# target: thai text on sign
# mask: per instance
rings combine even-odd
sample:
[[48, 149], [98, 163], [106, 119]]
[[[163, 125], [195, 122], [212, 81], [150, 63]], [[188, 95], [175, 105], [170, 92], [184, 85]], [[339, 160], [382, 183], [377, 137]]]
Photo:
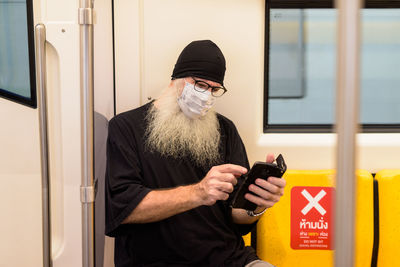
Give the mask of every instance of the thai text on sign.
[[333, 235], [333, 212], [332, 208], [334, 189], [333, 187], [293, 187], [291, 191], [291, 245], [292, 249], [323, 249], [328, 250], [332, 249]]

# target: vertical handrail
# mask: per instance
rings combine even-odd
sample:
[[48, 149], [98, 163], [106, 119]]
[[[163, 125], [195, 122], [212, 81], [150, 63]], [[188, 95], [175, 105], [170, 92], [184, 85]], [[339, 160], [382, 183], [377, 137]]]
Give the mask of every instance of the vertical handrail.
[[46, 53], [45, 49], [46, 35], [46, 30], [44, 24], [37, 24], [35, 27], [35, 39], [36, 85], [38, 93], [38, 109], [39, 113], [40, 135], [41, 166], [42, 186], [42, 222], [43, 254], [43, 267], [51, 267], [51, 235], [50, 210], [49, 168], [48, 151], [48, 143], [47, 110], [47, 103], [46, 99], [47, 95], [46, 88]]
[[355, 193], [356, 135], [358, 131], [359, 111], [359, 72], [360, 44], [360, 20], [361, 0], [336, 0], [336, 6], [338, 9], [338, 24], [337, 75], [337, 91], [336, 108], [337, 122], [336, 126], [337, 134], [337, 167], [336, 182], [335, 231], [335, 266], [345, 267], [354, 266], [354, 231]]
[[93, 185], [94, 175], [94, 163], [93, 159], [94, 149], [93, 141], [94, 137], [93, 132], [93, 83], [93, 0], [80, 0], [80, 4], [78, 12], [78, 18], [80, 26], [80, 76], [81, 98], [81, 134], [82, 148], [81, 152], [82, 158], [82, 171], [81, 192], [82, 214], [82, 267], [94, 267], [94, 189]]

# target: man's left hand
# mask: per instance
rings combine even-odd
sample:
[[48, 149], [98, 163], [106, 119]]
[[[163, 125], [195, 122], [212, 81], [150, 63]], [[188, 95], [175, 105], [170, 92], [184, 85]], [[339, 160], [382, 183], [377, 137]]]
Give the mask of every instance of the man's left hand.
[[[284, 192], [284, 188], [286, 185], [286, 181], [282, 178], [270, 177], [266, 180], [259, 178], [255, 180], [255, 184], [251, 184], [248, 189], [254, 194], [246, 194], [245, 197], [248, 200], [258, 205], [258, 209], [263, 210], [271, 207], [280, 200], [281, 196], [283, 196]], [[274, 154], [268, 154], [266, 161], [268, 163], [272, 163], [274, 160]]]

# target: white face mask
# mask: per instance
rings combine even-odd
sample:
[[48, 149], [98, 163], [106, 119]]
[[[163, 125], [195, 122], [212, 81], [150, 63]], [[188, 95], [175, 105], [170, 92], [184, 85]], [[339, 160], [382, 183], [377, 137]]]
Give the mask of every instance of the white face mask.
[[215, 101], [215, 97], [211, 95], [211, 91], [200, 92], [194, 89], [194, 85], [187, 82], [186, 81], [181, 96], [178, 97], [178, 103], [183, 113], [190, 118], [194, 119], [205, 115], [208, 111], [213, 105]]

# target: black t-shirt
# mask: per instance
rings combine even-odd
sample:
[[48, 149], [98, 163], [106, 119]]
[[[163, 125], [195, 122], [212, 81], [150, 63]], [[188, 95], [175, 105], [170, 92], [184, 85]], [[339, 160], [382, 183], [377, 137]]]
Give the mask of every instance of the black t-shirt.
[[[147, 112], [152, 102], [137, 109], [120, 114], [112, 119], [109, 124], [109, 132], [107, 145], [106, 198], [106, 234], [115, 237], [115, 263], [117, 267], [126, 266], [242, 266], [258, 258], [255, 253], [250, 247], [245, 247], [241, 236], [250, 231], [254, 225], [239, 225], [232, 223], [231, 210], [226, 201], [218, 201], [214, 206], [201, 206], [154, 223], [138, 224], [120, 224], [152, 189], [169, 188], [197, 183], [205, 176], [211, 167], [204, 168], [197, 166], [188, 158], [176, 159], [164, 157], [157, 153], [146, 150], [144, 144]], [[233, 123], [218, 113], [221, 137], [220, 145], [221, 163], [230, 163], [239, 165], [249, 168], [246, 152], [242, 141]]]

